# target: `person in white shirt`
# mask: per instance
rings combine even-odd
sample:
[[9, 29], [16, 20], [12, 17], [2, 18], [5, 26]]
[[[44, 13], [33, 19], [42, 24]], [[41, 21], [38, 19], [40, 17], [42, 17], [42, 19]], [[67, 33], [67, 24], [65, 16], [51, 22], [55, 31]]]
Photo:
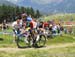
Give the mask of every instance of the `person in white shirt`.
[[53, 35], [57, 35], [57, 25], [55, 23], [52, 27], [52, 33]]
[[13, 36], [15, 39], [16, 41], [16, 35], [19, 34], [20, 34], [21, 30], [20, 32], [20, 28], [22, 28], [22, 24], [20, 18], [17, 19], [17, 20], [12, 23], [13, 33], [14, 31]]

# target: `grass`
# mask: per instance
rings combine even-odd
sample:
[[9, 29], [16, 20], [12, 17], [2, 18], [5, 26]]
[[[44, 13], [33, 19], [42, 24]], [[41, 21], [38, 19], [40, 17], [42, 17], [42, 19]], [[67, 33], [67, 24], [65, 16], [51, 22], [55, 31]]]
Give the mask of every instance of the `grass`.
[[71, 35], [70, 36], [68, 35], [63, 34], [65, 35], [61, 36], [56, 36], [52, 39], [48, 39], [47, 44], [48, 45], [58, 44], [65, 43], [70, 43], [75, 42], [75, 39], [73, 37], [75, 36]]
[[[68, 46], [70, 47], [58, 48], [53, 48], [49, 49], [51, 48], [45, 49], [38, 49], [40, 48], [36, 49], [27, 49], [21, 50], [22, 49], [18, 50], [14, 49], [16, 50], [5, 50], [1, 51], [0, 49], [0, 57], [75, 57], [75, 46]], [[69, 43], [75, 42], [75, 35], [65, 34], [61, 35], [63, 36], [56, 36], [52, 38], [48, 38], [47, 41], [46, 46], [55, 45]], [[7, 35], [0, 34], [0, 48], [16, 48], [17, 47], [16, 43], [13, 42], [14, 39], [12, 35], [13, 34]], [[63, 16], [65, 17], [57, 15], [57, 17], [55, 16], [56, 17], [52, 16], [53, 17], [49, 16], [45, 18], [45, 20], [49, 20], [49, 17], [51, 19], [55, 18], [56, 19], [64, 19], [65, 21], [69, 20], [67, 18], [66, 16], [68, 15]], [[12, 30], [10, 29], [6, 31], [12, 33]], [[73, 18], [75, 18], [74, 15], [73, 16], [72, 14]], [[71, 17], [70, 15], [69, 19]], [[65, 20], [66, 18], [67, 20]], [[0, 32], [2, 32], [1, 30]]]
[[[75, 46], [70, 46], [68, 47], [60, 48], [62, 47], [58, 48], [54, 48], [42, 49], [38, 49], [40, 48], [36, 49], [37, 48], [32, 49], [26, 49], [20, 50], [22, 49], [18, 50], [14, 49], [16, 50], [11, 49], [13, 50], [3, 50], [1, 51], [0, 49], [0, 57], [75, 57]], [[47, 41], [46, 46], [55, 45], [62, 44], [75, 42], [75, 35], [65, 34], [61, 35], [63, 36], [56, 36], [52, 38], [48, 38]], [[14, 39], [12, 35], [13, 34], [7, 35], [0, 34], [0, 48], [16, 48], [17, 47], [16, 43], [13, 42]], [[7, 31], [7, 32], [11, 32], [12, 34], [12, 30], [10, 29], [8, 30]]]
[[[47, 39], [46, 45], [56, 45], [56, 44], [62, 44], [62, 43], [72, 43], [72, 42], [75, 42], [75, 36], [74, 35], [71, 35], [69, 36], [68, 34], [65, 34], [61, 36], [56, 36], [52, 38], [49, 38]], [[7, 35], [0, 34], [0, 48], [4, 47], [5, 48], [5, 47], [17, 47], [16, 43], [13, 42], [14, 38], [12, 34], [9, 35], [9, 34]], [[11, 30], [10, 30], [11, 31]], [[12, 32], [11, 33], [12, 33]]]
[[75, 21], [75, 14], [54, 14], [56, 15], [52, 15], [44, 17], [44, 21], [52, 20], [53, 19], [57, 21], [60, 20], [66, 21], [70, 21], [72, 18], [72, 21]]
[[[16, 47], [16, 43], [13, 42], [14, 38], [12, 33], [12, 29], [9, 29], [5, 32], [9, 32], [11, 34], [0, 34], [0, 47]], [[0, 31], [0, 32], [4, 32], [2, 31]]]
[[15, 47], [16, 45], [13, 41], [14, 38], [10, 35], [0, 35], [0, 38], [3, 40], [0, 40], [0, 47]]
[[44, 49], [46, 50], [42, 49], [44, 50], [38, 49], [31, 49], [27, 50], [29, 49], [25, 50], [27, 49], [23, 50], [15, 51], [12, 50], [12, 52], [10, 51], [0, 51], [0, 57], [75, 57], [75, 46], [70, 47], [60, 48], [53, 49], [55, 48], [51, 49]]

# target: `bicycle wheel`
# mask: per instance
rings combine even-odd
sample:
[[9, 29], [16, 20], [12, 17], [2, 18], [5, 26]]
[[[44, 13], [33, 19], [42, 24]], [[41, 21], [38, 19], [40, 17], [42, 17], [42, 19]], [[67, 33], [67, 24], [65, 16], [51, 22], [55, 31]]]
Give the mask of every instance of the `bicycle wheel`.
[[28, 38], [27, 38], [23, 36], [19, 37], [17, 37], [17, 42], [16, 40], [18, 48], [24, 48], [29, 46], [29, 43]]
[[45, 46], [46, 40], [46, 36], [42, 35], [40, 35], [40, 37], [38, 41], [37, 42], [38, 47], [42, 47]]

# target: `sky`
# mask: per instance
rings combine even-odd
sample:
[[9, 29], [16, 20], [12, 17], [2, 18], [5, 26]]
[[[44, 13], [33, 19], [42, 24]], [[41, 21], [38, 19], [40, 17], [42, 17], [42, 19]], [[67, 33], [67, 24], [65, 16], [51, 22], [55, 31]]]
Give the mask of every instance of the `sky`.
[[[48, 4], [54, 2], [59, 2], [57, 3], [64, 1], [62, 0], [30, 0], [30, 2], [32, 2], [40, 4]], [[13, 3], [17, 3], [16, 4], [21, 2], [21, 3], [25, 1], [29, 1], [27, 0], [7, 0]]]
[[64, 0], [31, 0], [32, 2], [40, 4], [48, 4], [54, 2], [62, 2]]

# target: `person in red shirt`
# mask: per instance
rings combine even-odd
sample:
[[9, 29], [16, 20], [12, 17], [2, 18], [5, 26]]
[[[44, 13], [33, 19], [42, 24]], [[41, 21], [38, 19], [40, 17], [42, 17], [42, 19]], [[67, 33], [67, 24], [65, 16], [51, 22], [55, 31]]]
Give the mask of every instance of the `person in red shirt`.
[[36, 29], [37, 27], [37, 22], [34, 20], [33, 19], [30, 23], [30, 28], [32, 29]]
[[49, 24], [48, 22], [44, 22], [43, 24], [43, 28], [46, 29], [48, 28]]

